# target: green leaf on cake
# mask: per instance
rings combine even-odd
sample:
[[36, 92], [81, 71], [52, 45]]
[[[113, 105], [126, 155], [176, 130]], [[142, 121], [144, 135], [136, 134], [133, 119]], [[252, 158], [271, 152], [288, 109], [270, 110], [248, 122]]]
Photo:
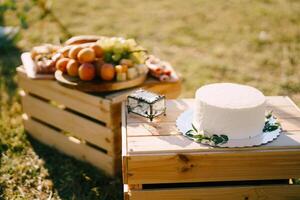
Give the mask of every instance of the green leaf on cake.
[[[197, 130], [193, 124], [192, 125], [192, 129], [189, 130], [184, 134], [188, 137], [192, 139], [196, 142], [201, 143], [215, 145], [226, 143], [229, 139], [228, 136], [223, 134], [219, 135], [213, 134], [215, 135], [210, 136], [203, 134], [199, 134]], [[202, 130], [201, 132], [203, 132]]]
[[[218, 134], [211, 135], [211, 136], [204, 133], [204, 131], [198, 131], [192, 123], [191, 126], [192, 124], [192, 129], [191, 129], [185, 133], [185, 135], [196, 142], [205, 144], [209, 144], [215, 146], [226, 143], [229, 141], [229, 137], [228, 136], [223, 134], [217, 135]], [[263, 130], [263, 132], [271, 132], [281, 128], [281, 125], [280, 124], [272, 114], [272, 112], [270, 112], [266, 115], [266, 119], [265, 124]]]
[[211, 141], [216, 145], [220, 144], [224, 142], [224, 139], [223, 138], [219, 136], [214, 134], [213, 136], [212, 134]]
[[184, 134], [190, 137], [194, 137], [193, 136], [192, 132], [195, 130], [190, 129], [192, 130], [189, 130]]
[[192, 123], [192, 127], [195, 132], [198, 133], [198, 131]]
[[279, 122], [277, 121], [274, 122], [275, 118], [276, 119], [272, 114], [271, 112], [268, 114], [272, 116], [266, 116], [265, 126], [264, 124], [263, 132], [271, 132], [276, 130], [280, 128], [281, 126]]
[[224, 142], [227, 142], [229, 139], [227, 135], [221, 134], [220, 137], [222, 137]]
[[272, 116], [273, 111], [270, 111], [266, 116], [267, 119], [270, 119]]

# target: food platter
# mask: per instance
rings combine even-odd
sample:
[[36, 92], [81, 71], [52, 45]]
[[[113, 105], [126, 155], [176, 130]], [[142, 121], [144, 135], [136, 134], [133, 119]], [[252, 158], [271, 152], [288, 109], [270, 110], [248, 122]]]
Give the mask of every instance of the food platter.
[[33, 47], [31, 51], [22, 55], [22, 61], [27, 73], [27, 76], [34, 79], [41, 79], [54, 78], [62, 85], [66, 87], [86, 92], [106, 92], [120, 90], [135, 87], [144, 83], [148, 74], [154, 77], [160, 81], [166, 81], [170, 82], [177, 79], [176, 74], [172, 67], [169, 63], [164, 62], [152, 55], [150, 56], [147, 50], [140, 45], [132, 38], [94, 36], [90, 35], [88, 36], [75, 36], [66, 41], [65, 44], [56, 45], [50, 44], [45, 44]]
[[143, 84], [147, 77], [147, 73], [130, 80], [117, 82], [115, 81], [105, 81], [98, 79], [97, 79], [90, 81], [83, 81], [81, 80], [77, 77], [72, 77], [68, 75], [63, 73], [59, 70], [58, 69], [55, 73], [55, 77], [58, 82], [64, 86], [69, 88], [76, 89], [86, 92], [104, 92], [120, 90], [135, 87], [139, 85]]

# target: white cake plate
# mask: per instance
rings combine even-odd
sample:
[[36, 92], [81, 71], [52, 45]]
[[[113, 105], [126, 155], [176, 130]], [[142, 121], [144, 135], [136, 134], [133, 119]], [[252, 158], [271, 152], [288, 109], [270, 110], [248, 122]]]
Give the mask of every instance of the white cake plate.
[[[207, 144], [212, 146], [221, 147], [246, 147], [259, 146], [270, 142], [274, 140], [279, 136], [281, 132], [281, 128], [268, 132], [263, 132], [254, 137], [242, 139], [230, 139], [225, 143], [214, 145], [212, 145], [206, 142], [201, 142], [199, 143]], [[192, 125], [193, 115], [193, 109], [189, 109], [185, 111], [178, 117], [176, 121], [176, 125], [180, 132], [185, 136], [192, 140], [194, 140], [193, 138], [186, 135], [186, 133], [193, 129]]]

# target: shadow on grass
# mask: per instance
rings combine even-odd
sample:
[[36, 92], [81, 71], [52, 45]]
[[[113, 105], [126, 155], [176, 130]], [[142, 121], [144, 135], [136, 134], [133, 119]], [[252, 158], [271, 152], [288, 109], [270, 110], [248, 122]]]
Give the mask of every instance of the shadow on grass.
[[14, 96], [16, 92], [17, 86], [16, 79], [15, 81], [16, 67], [21, 64], [20, 56], [21, 54], [21, 50], [15, 45], [15, 41], [13, 40], [8, 40], [2, 37], [0, 39], [0, 85], [4, 85], [5, 89], [8, 93], [10, 97], [10, 98]]
[[41, 143], [33, 138], [29, 136], [29, 140], [34, 150], [39, 157], [45, 161], [44, 167], [48, 170], [49, 177], [53, 182], [53, 190], [56, 190], [61, 199], [67, 200], [68, 199], [89, 199], [112, 200], [117, 200], [122, 199], [122, 184], [120, 178], [116, 178], [114, 179], [105, 175], [104, 173], [92, 166], [88, 164], [62, 154], [56, 150]]

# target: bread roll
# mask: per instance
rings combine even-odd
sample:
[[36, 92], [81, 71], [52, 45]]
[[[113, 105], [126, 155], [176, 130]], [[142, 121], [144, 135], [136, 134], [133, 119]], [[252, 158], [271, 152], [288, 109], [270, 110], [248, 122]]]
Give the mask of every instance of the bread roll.
[[65, 42], [65, 45], [83, 44], [84, 43], [96, 42], [98, 40], [102, 38], [102, 36], [90, 35], [78, 35], [80, 36], [76, 36], [72, 37]]

